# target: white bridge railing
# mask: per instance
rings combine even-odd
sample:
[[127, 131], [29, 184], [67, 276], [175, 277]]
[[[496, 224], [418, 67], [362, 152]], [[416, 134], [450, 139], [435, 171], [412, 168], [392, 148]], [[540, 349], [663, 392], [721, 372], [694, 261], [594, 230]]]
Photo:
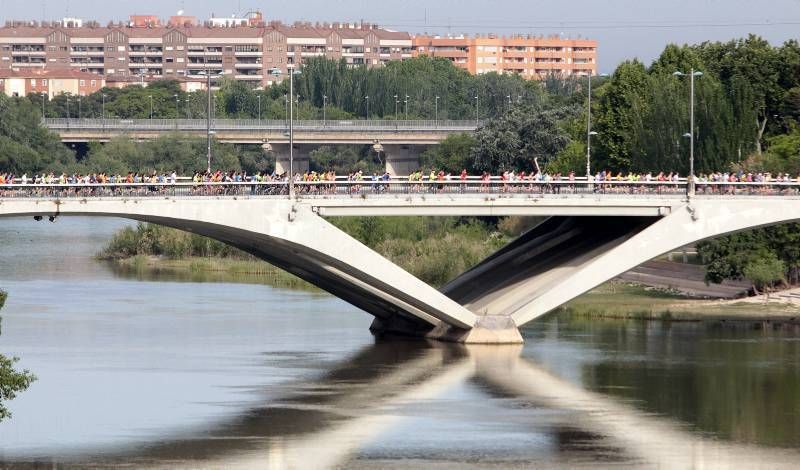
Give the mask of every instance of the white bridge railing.
[[[474, 120], [462, 121], [438, 120], [294, 120], [293, 127], [296, 132], [310, 131], [325, 132], [367, 132], [371, 131], [388, 132], [469, 132], [477, 129], [478, 123]], [[209, 123], [205, 119], [68, 119], [48, 118], [43, 120], [43, 125], [53, 131], [133, 132], [137, 131], [170, 132], [178, 131], [205, 132]], [[289, 128], [288, 120], [228, 119], [212, 119], [210, 128], [214, 131], [255, 132], [260, 131], [283, 131]]]
[[[648, 196], [685, 197], [688, 188], [685, 180], [674, 182], [588, 181], [584, 178], [569, 180], [545, 181], [502, 181], [498, 179], [437, 180], [409, 181], [406, 177], [389, 180], [372, 180], [298, 181], [293, 183], [295, 195], [300, 198], [364, 198], [415, 195], [427, 197], [439, 197], [479, 196], [488, 198], [529, 197], [623, 197]], [[286, 180], [263, 182], [182, 182], [35, 184], [0, 184], [0, 198], [42, 198], [47, 199], [82, 198], [206, 197], [289, 197], [290, 183]], [[719, 183], [701, 182], [696, 185], [696, 197], [735, 196], [771, 196], [800, 197], [800, 182]]]

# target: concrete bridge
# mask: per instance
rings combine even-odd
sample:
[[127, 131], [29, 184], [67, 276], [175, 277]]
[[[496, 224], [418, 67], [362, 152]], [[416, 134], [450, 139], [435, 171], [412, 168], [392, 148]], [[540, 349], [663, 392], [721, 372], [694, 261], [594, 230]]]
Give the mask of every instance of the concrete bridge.
[[[372, 145], [380, 143], [389, 171], [394, 174], [407, 174], [419, 167], [419, 156], [427, 147], [438, 144], [449, 135], [475, 131], [478, 126], [477, 121], [442, 121], [340, 120], [335, 121], [306, 120], [293, 122], [295, 168], [302, 172], [308, 169], [310, 152], [323, 145]], [[208, 122], [204, 119], [184, 119], [172, 120], [154, 119], [146, 120], [96, 119], [45, 119], [43, 125], [52, 131], [57, 132], [64, 143], [106, 142], [114, 137], [125, 136], [138, 140], [154, 139], [167, 134], [176, 132], [197, 137], [206, 137]], [[280, 169], [288, 168], [289, 152], [288, 120], [238, 120], [212, 119], [211, 130], [216, 141], [234, 144], [268, 144]]]
[[[522, 343], [518, 328], [599, 285], [651, 259], [691, 243], [741, 230], [800, 220], [800, 185], [791, 183], [700, 184], [696, 197], [686, 197], [685, 183], [590, 183], [570, 181], [513, 184], [473, 182], [381, 183], [361, 182], [299, 184], [290, 198], [286, 182], [269, 183], [85, 185], [24, 185], [0, 186], [0, 216], [56, 217], [70, 215], [120, 217], [168, 226], [214, 238], [244, 250], [306, 280], [377, 317], [371, 328], [377, 333], [397, 333], [467, 343]], [[437, 291], [327, 222], [324, 217], [351, 216], [423, 215], [428, 216], [546, 216], [550, 218]]]

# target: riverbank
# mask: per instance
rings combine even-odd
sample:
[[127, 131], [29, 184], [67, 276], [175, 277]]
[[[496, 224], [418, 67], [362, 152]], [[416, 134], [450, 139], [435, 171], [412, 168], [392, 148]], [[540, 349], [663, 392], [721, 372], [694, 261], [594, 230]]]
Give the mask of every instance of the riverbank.
[[791, 298], [785, 299], [775, 294], [763, 296], [730, 300], [715, 300], [693, 299], [673, 291], [645, 287], [640, 285], [617, 282], [609, 282], [597, 288], [562, 307], [562, 311], [576, 316], [595, 318], [691, 321], [722, 320], [729, 321], [779, 321], [800, 322], [800, 300]]
[[279, 288], [322, 292], [317, 287], [289, 273], [260, 260], [223, 258], [217, 257], [191, 257], [180, 259], [171, 259], [160, 256], [148, 255], [137, 255], [129, 258], [113, 259], [109, 261], [116, 273], [126, 276], [151, 279], [196, 282], [228, 282], [246, 284], [261, 284]]

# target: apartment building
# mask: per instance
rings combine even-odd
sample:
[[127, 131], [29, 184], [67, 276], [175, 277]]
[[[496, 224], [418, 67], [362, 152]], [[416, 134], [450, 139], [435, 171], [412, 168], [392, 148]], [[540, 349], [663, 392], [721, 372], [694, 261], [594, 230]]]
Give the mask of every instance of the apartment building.
[[[584, 76], [597, 73], [597, 41], [549, 37], [480, 35], [472, 37], [411, 36], [407, 33], [388, 30], [369, 23], [319, 23], [297, 22], [291, 25], [275, 22], [265, 23], [260, 12], [252, 12], [242, 18], [212, 18], [199, 26], [196, 18], [179, 13], [164, 23], [155, 15], [132, 15], [127, 23], [113, 23], [105, 26], [72, 18], [57, 22], [8, 22], [0, 30], [0, 71], [9, 70], [27, 74], [32, 70], [72, 70], [101, 76], [115, 86], [147, 82], [160, 79], [175, 79], [194, 89], [206, 73], [226, 76], [261, 87], [283, 80], [290, 66], [299, 65], [309, 58], [322, 56], [337, 60], [342, 59], [352, 66], [380, 67], [388, 62], [424, 55], [449, 58], [455, 65], [475, 74], [496, 73], [516, 73], [528, 78], [538, 78], [551, 74]], [[274, 68], [282, 72], [277, 77], [271, 73]]]
[[78, 96], [85, 96], [100, 90], [107, 84], [104, 78], [95, 74], [73, 70], [26, 69], [20, 70], [5, 69], [0, 71], [0, 89], [8, 96], [16, 96], [23, 97], [29, 94], [45, 94], [51, 99], [57, 95], [67, 93]]
[[563, 39], [557, 36], [549, 37], [538, 37], [518, 35], [498, 37], [494, 35], [460, 36], [434, 36], [422, 35], [413, 38], [413, 50], [415, 56], [443, 57], [449, 59], [457, 66], [474, 74], [481, 74], [495, 72], [500, 74], [515, 73], [530, 79], [542, 78], [551, 74], [562, 76], [585, 76], [597, 74], [597, 41], [586, 39]]
[[[402, 60], [412, 57], [412, 40], [408, 33], [390, 31], [371, 24], [329, 23], [296, 23], [290, 26], [275, 21], [268, 24], [248, 18], [246, 25], [213, 27], [210, 22], [202, 26], [193, 26], [192, 17], [180, 16], [170, 19], [180, 23], [161, 25], [154, 16], [136, 15], [126, 24], [114, 24], [102, 27], [95, 23], [24, 24], [11, 22], [0, 29], [0, 70], [71, 69], [116, 79], [137, 76], [146, 81], [161, 79], [197, 77], [209, 72], [213, 75], [223, 75], [262, 86], [281, 80], [291, 65], [298, 65], [308, 58], [322, 56], [343, 60], [352, 65], [380, 66], [391, 60]], [[283, 73], [277, 78], [270, 72], [277, 68]]]

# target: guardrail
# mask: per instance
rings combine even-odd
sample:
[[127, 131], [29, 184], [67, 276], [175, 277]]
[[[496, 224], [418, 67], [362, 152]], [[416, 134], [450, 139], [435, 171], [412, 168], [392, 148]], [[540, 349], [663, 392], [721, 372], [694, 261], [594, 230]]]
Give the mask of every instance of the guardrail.
[[[363, 132], [367, 131], [390, 132], [466, 132], [476, 130], [479, 126], [475, 120], [465, 121], [441, 120], [399, 120], [294, 120], [293, 129], [298, 132], [309, 131], [332, 132]], [[88, 130], [106, 132], [156, 131], [206, 131], [208, 123], [205, 119], [64, 119], [48, 118], [43, 120], [43, 126], [55, 131]], [[290, 124], [285, 120], [229, 119], [212, 119], [211, 126], [212, 131], [285, 131]]]
[[[409, 181], [406, 177], [390, 180], [372, 180], [294, 181], [295, 194], [299, 198], [372, 197], [406, 195], [444, 196], [477, 195], [489, 197], [551, 197], [568, 196], [593, 197], [616, 196], [655, 196], [686, 197], [686, 180], [672, 182], [588, 181], [584, 178], [571, 180], [537, 181], [503, 181], [496, 178], [485, 180], [473, 178], [463, 181], [459, 180]], [[43, 198], [48, 199], [77, 198], [202, 197], [289, 197], [289, 181], [283, 180], [266, 182], [204, 182], [91, 184], [87, 183], [65, 184], [0, 184], [0, 198]], [[800, 193], [800, 183], [791, 182], [771, 183], [701, 183], [696, 186], [697, 197], [732, 196], [774, 196], [797, 197]]]

